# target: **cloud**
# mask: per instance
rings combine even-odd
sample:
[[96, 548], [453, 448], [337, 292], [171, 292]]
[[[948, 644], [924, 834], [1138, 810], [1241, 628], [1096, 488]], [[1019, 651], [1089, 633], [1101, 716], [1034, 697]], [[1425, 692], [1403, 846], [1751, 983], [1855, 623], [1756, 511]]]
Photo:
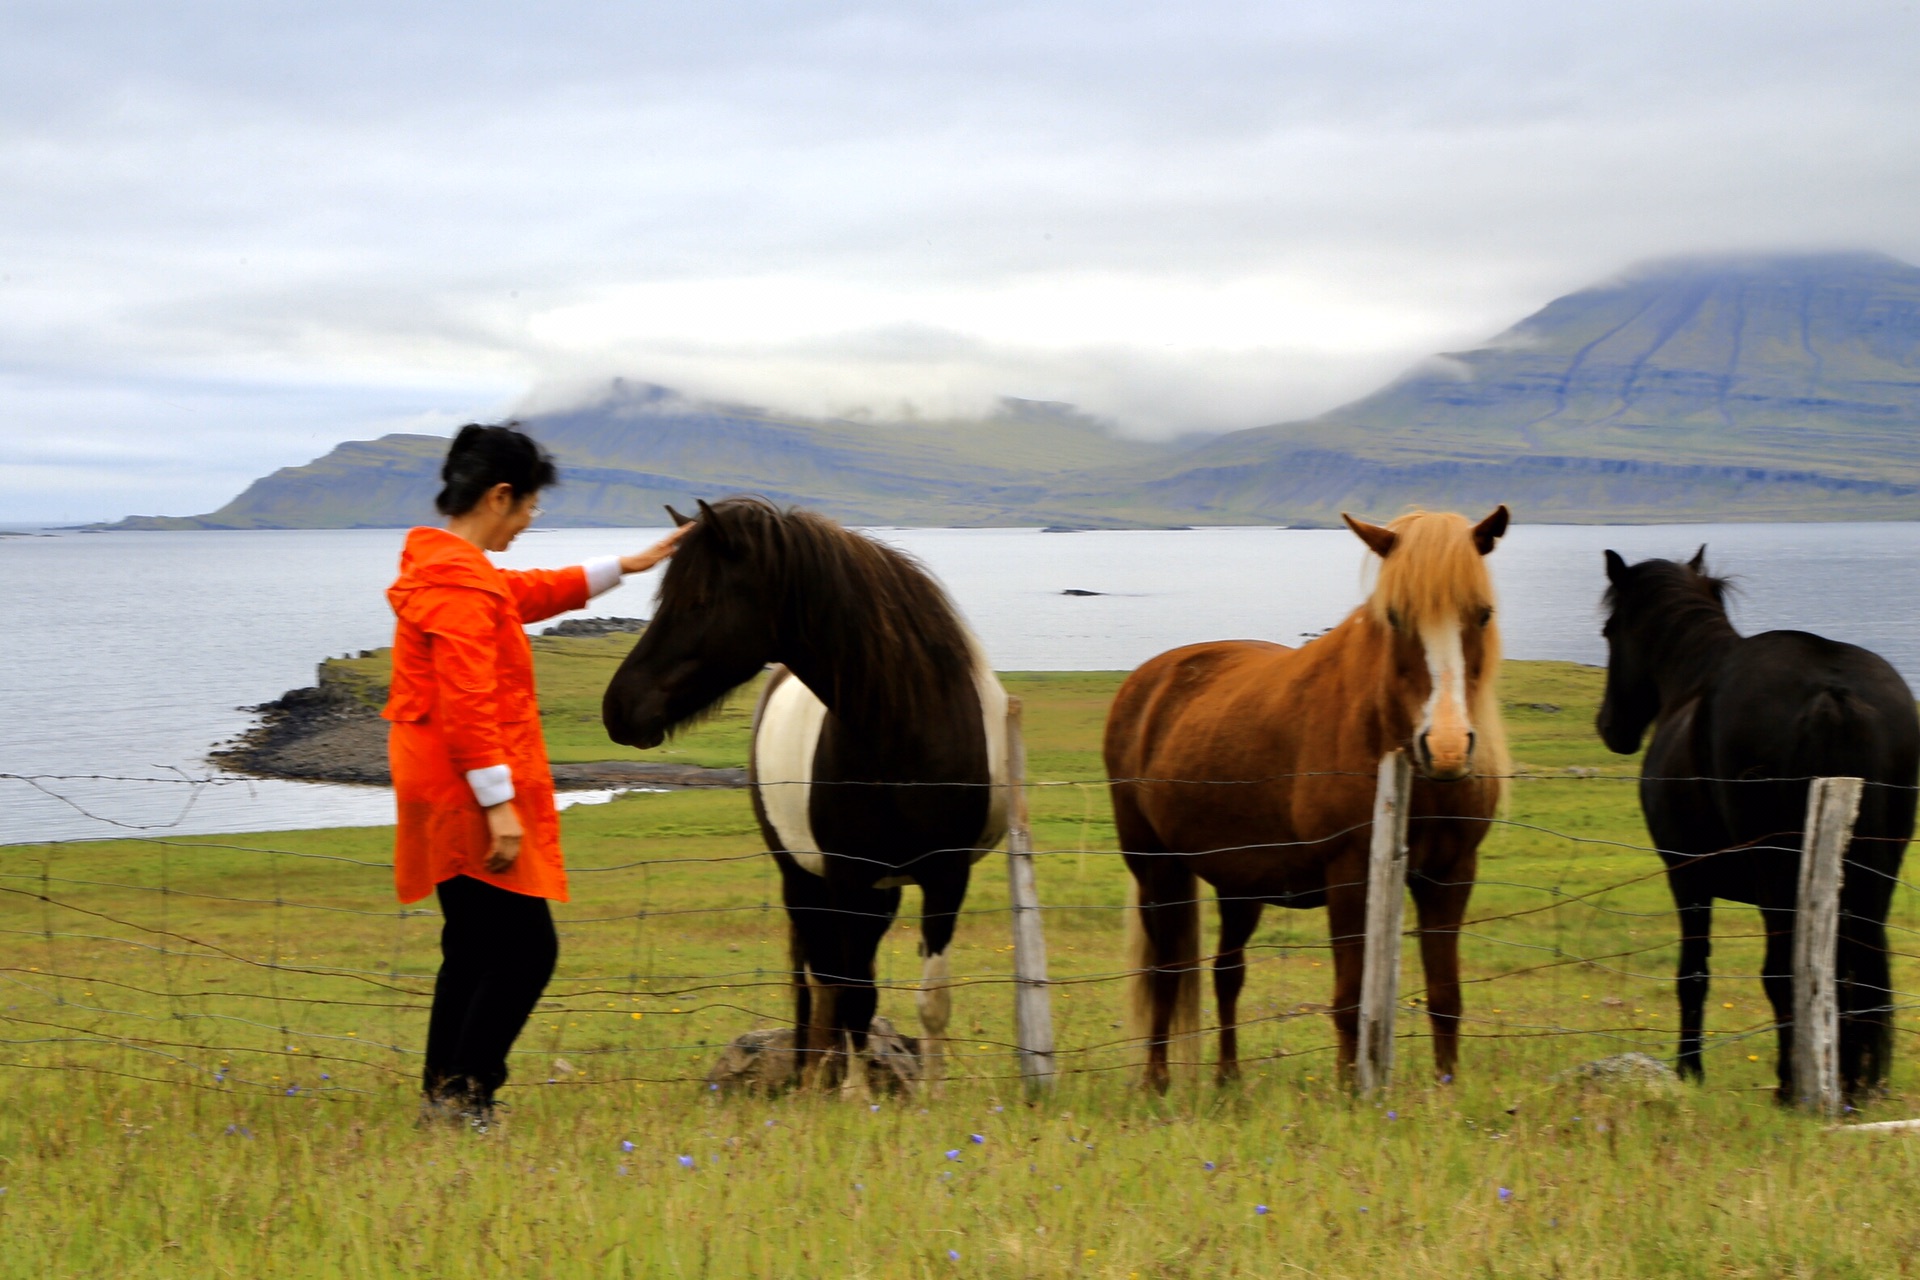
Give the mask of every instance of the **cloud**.
[[[146, 5], [103, 3], [8, 5], [0, 37], [0, 389], [11, 424], [0, 453], [12, 485], [0, 518], [29, 519], [27, 497], [106, 517], [132, 492], [148, 510], [203, 510], [230, 495], [244, 466], [284, 465], [393, 422], [488, 416], [612, 373], [813, 412], [911, 402], [931, 412], [962, 412], [1005, 395], [1075, 402], [1144, 434], [1252, 425], [1330, 408], [1428, 352], [1471, 346], [1558, 295], [1650, 255], [1851, 244], [1919, 258], [1920, 126], [1909, 62], [1920, 18], [1910, 6], [1630, 0], [1620, 5], [1119, 3], [711, 4]], [[91, 440], [55, 474], [14, 436]], [[170, 470], [149, 438], [222, 464]]]

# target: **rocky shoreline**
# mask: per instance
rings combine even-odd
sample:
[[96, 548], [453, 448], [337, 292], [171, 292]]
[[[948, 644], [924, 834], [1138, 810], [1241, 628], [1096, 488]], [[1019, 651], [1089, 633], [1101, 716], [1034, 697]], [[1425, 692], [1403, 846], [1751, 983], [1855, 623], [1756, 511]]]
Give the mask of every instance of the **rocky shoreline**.
[[[209, 752], [210, 763], [227, 772], [262, 778], [378, 786], [391, 786], [387, 752], [387, 724], [380, 716], [376, 691], [324, 664], [315, 686], [291, 690], [278, 699], [246, 709], [260, 717], [252, 729]], [[650, 761], [606, 761], [553, 765], [554, 786], [562, 791], [656, 788], [670, 789], [743, 787], [746, 771]]]

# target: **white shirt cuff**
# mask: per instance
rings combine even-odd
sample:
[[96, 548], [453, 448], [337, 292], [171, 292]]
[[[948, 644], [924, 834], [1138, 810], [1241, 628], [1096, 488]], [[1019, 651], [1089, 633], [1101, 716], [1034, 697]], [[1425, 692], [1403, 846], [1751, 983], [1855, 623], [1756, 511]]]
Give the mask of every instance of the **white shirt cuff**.
[[514, 799], [515, 791], [509, 766], [504, 763], [468, 771], [465, 776], [479, 804], [485, 809]]
[[597, 596], [620, 584], [624, 576], [618, 556], [608, 556], [587, 560], [583, 565], [586, 574], [589, 598]]

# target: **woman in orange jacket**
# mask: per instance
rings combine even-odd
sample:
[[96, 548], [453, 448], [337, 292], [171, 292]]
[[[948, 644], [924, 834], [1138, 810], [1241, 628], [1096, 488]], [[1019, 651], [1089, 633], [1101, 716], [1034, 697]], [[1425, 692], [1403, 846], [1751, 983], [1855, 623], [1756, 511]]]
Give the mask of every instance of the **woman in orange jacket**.
[[484, 553], [504, 551], [538, 514], [537, 495], [558, 479], [553, 463], [537, 443], [514, 428], [468, 425], [449, 448], [436, 507], [448, 517], [445, 528], [417, 527], [407, 535], [399, 577], [387, 593], [397, 618], [390, 696], [383, 715], [390, 721], [389, 751], [398, 811], [395, 868], [399, 898], [408, 903], [436, 892], [443, 916], [442, 953], [427, 1036], [423, 1114], [488, 1124], [495, 1093], [507, 1078], [506, 1057], [553, 973], [558, 948], [548, 900], [568, 900], [552, 783], [536, 706], [531, 651], [523, 625], [572, 609], [669, 556], [679, 531], [638, 555], [602, 558], [561, 570], [498, 570]]

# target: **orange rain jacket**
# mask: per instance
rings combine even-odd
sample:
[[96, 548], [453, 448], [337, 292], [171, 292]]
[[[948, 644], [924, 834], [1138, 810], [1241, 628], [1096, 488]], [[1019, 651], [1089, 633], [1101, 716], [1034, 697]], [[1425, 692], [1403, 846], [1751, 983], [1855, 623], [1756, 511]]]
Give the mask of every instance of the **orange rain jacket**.
[[[390, 696], [383, 714], [390, 722], [389, 752], [398, 813], [395, 859], [396, 887], [402, 903], [423, 899], [441, 882], [463, 874], [529, 896], [568, 900], [551, 776], [537, 709], [531, 651], [523, 625], [584, 606], [590, 595], [585, 567], [528, 571], [500, 570], [476, 547], [442, 528], [418, 527], [408, 532], [398, 578], [387, 593], [397, 618]], [[495, 875], [484, 868], [492, 843], [484, 813], [466, 777], [468, 771], [502, 764], [511, 770], [515, 809], [525, 830], [520, 855], [508, 873]]]

